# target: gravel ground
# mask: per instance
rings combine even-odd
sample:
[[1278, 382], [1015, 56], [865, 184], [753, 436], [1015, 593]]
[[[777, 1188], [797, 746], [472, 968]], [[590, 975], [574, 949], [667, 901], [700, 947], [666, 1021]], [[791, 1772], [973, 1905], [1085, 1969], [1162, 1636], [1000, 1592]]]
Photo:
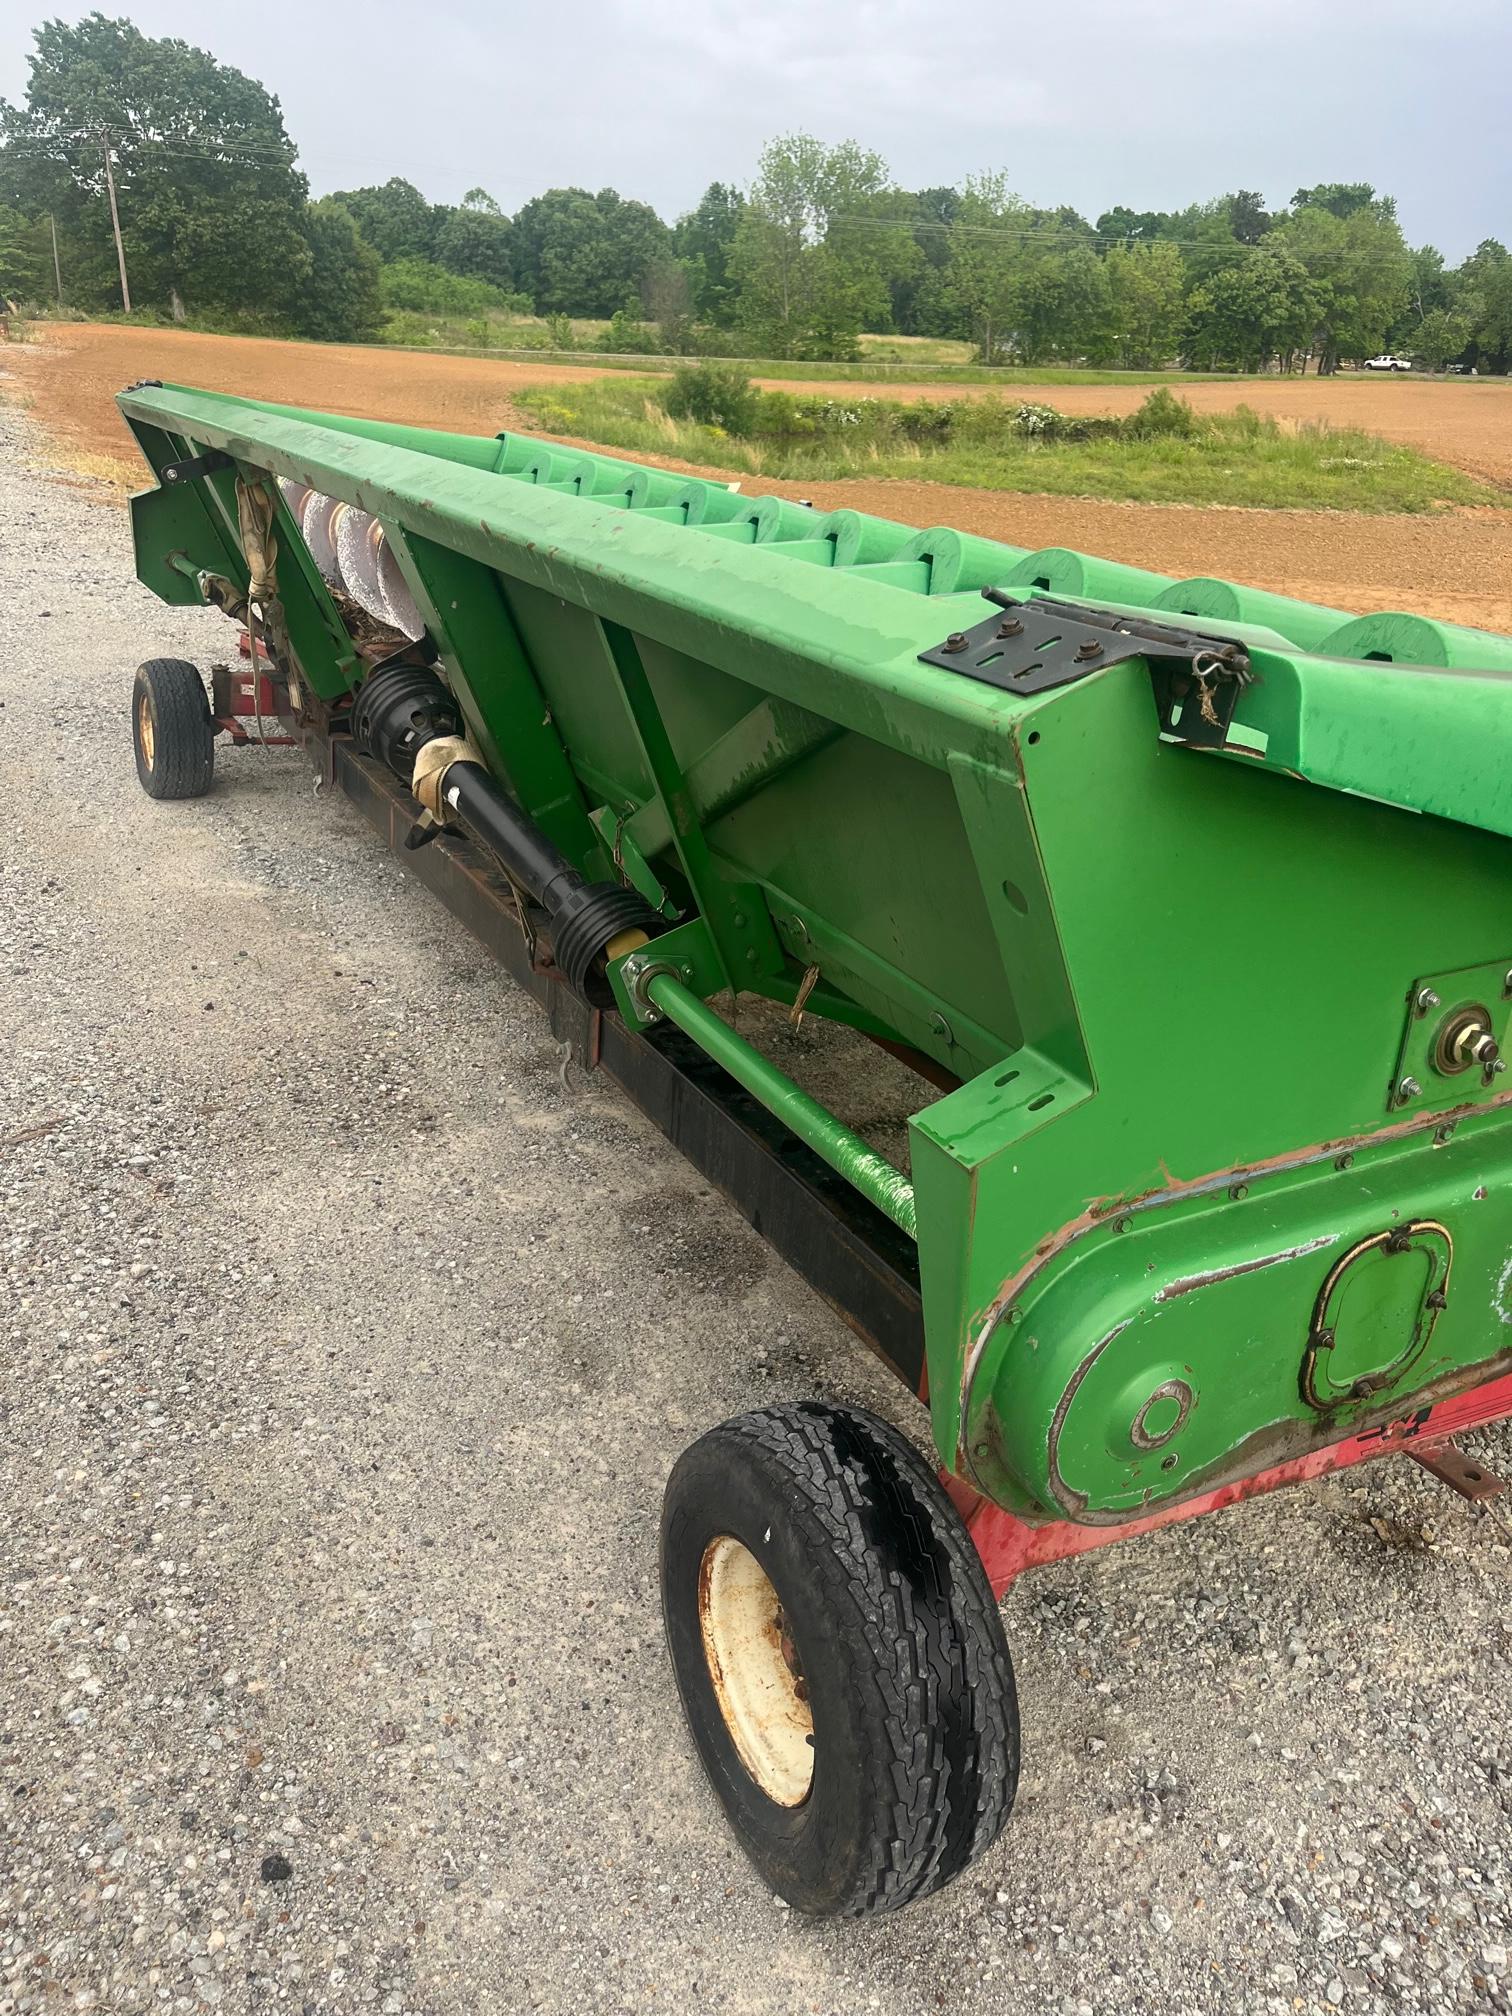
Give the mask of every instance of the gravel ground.
[[51, 473], [24, 416], [0, 406], [0, 749], [6, 817], [0, 857], [0, 1331], [6, 1342], [0, 1469], [0, 2014], [78, 2009], [451, 2015], [476, 2011], [1011, 2012], [1467, 2010], [1510, 2007], [1507, 1529], [1391, 1462], [1030, 1577], [1005, 1609], [1024, 1702], [1026, 1767], [1018, 1814], [999, 1848], [944, 1896], [892, 1922], [815, 1928], [777, 1905], [739, 1856], [696, 1766], [661, 1649], [653, 1548], [661, 1479], [699, 1429], [770, 1396], [824, 1392], [919, 1423], [841, 1326], [612, 1089], [564, 1086], [543, 1020], [290, 752], [230, 754], [207, 800], [153, 805], [134, 781], [125, 704], [132, 665], [160, 651], [213, 660], [231, 641], [218, 617], [164, 610], [133, 582], [125, 516]]

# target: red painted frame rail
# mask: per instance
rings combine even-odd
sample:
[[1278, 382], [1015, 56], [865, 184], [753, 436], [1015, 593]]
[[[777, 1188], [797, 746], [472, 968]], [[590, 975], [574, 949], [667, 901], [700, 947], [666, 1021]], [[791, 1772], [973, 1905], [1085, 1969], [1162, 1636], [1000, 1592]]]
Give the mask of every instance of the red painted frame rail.
[[1386, 1455], [1403, 1454], [1423, 1460], [1443, 1449], [1456, 1434], [1512, 1417], [1512, 1377], [1510, 1373], [1387, 1424], [1350, 1437], [1154, 1513], [1113, 1526], [1089, 1526], [1066, 1520], [1032, 1524], [978, 1496], [958, 1478], [941, 1478], [967, 1525], [998, 1597], [1026, 1570], [1230, 1506], [1282, 1486], [1322, 1476]]

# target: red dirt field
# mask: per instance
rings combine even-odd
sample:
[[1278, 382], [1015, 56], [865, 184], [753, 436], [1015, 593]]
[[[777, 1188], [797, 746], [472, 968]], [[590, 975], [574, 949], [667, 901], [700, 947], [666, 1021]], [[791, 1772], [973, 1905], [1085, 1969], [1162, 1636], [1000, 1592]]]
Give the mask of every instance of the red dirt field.
[[[1401, 608], [1481, 627], [1512, 632], [1512, 508], [1453, 511], [1430, 517], [1136, 505], [1012, 494], [924, 482], [854, 480], [801, 486], [822, 507], [850, 506], [915, 525], [944, 523], [1030, 547], [1060, 543], [1176, 575], [1216, 574], [1352, 610]], [[19, 392], [66, 461], [123, 485], [133, 481], [133, 451], [113, 404], [114, 393], [134, 379], [153, 377], [321, 409], [466, 432], [493, 433], [517, 423], [510, 394], [527, 383], [579, 381], [602, 374], [595, 367], [518, 363], [495, 359], [303, 344], [105, 325], [62, 325], [46, 328], [41, 341], [0, 350], [0, 389]], [[1247, 404], [1284, 417], [1362, 427], [1512, 487], [1512, 383], [1340, 378], [1190, 384], [1179, 389], [1200, 410]], [[1078, 412], [1130, 411], [1148, 387], [1013, 386], [1004, 390]], [[953, 398], [993, 388], [827, 383], [810, 388], [828, 395]], [[751, 486], [796, 496], [800, 486], [749, 479]]]

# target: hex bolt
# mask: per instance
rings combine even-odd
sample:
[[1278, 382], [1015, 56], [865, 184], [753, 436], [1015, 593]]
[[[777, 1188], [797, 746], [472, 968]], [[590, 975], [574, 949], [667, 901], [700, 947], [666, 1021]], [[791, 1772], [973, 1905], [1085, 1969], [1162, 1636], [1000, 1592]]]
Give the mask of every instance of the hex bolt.
[[968, 642], [967, 634], [963, 632], [955, 632], [948, 636], [942, 648], [947, 653], [958, 653], [966, 649]]
[[1435, 1129], [1433, 1138], [1436, 1145], [1445, 1145], [1453, 1136], [1455, 1129], [1455, 1123], [1447, 1122], [1440, 1125]]
[[1397, 1103], [1404, 1104], [1420, 1096], [1422, 1092], [1421, 1083], [1413, 1076], [1409, 1074], [1400, 1079], [1396, 1088]]
[[1336, 1170], [1342, 1173], [1352, 1168], [1355, 1158], [1353, 1152], [1347, 1152], [1337, 1157], [1335, 1163]]
[[1424, 986], [1417, 995], [1415, 1004], [1418, 1015], [1425, 1015], [1441, 1005], [1441, 996], [1430, 986]]
[[1120, 1234], [1126, 1233], [1132, 1229], [1132, 1220], [1127, 1216], [1121, 1216], [1114, 1221], [1114, 1230]]
[[[1009, 638], [1021, 634], [1024, 627], [1023, 622], [1014, 616], [1006, 619], [999, 625], [996, 635], [1000, 639]], [[1512, 973], [1508, 973], [1509, 991], [1512, 991]]]
[[1241, 1201], [1248, 1196], [1248, 1185], [1242, 1182], [1238, 1182], [1230, 1186], [1228, 1193], [1230, 1199], [1236, 1202]]
[[1078, 647], [1075, 655], [1078, 660], [1087, 660], [1103, 654], [1104, 646], [1096, 640], [1089, 639], [1083, 641]]
[[1512, 969], [1508, 969], [1504, 976], [1503, 985], [1503, 993], [1505, 997], [1512, 997]]

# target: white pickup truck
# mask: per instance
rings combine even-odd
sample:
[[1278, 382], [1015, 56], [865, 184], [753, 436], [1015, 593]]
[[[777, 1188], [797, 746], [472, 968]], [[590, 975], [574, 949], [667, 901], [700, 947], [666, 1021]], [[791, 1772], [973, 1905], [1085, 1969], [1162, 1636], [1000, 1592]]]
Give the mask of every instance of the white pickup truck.
[[1409, 359], [1389, 354], [1384, 354], [1365, 361], [1363, 368], [1372, 371], [1412, 371], [1413, 365]]

